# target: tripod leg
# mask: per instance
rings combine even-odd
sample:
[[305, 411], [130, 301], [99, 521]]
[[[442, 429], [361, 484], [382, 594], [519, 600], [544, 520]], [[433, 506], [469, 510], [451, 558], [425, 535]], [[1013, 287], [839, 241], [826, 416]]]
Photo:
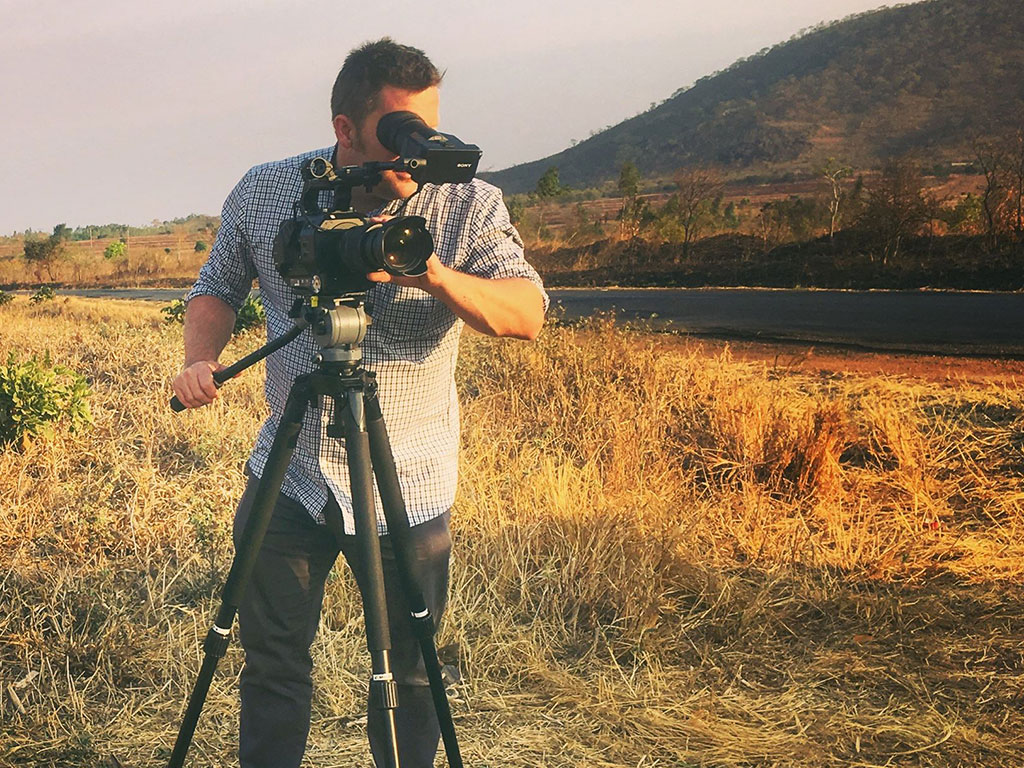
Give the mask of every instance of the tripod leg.
[[348, 460], [357, 545], [365, 570], [365, 584], [363, 588], [363, 599], [368, 649], [371, 656], [370, 706], [383, 711], [387, 742], [384, 756], [387, 768], [398, 768], [399, 760], [395, 719], [395, 710], [398, 705], [397, 687], [392, 673], [390, 658], [391, 642], [381, 555], [378, 535], [373, 490], [373, 474], [369, 440], [366, 428], [363, 388], [348, 389], [346, 406], [344, 410], [345, 440]]
[[387, 431], [382, 412], [375, 392], [371, 388], [366, 395], [367, 428], [373, 467], [395, 556], [396, 566], [411, 615], [415, 634], [419, 643], [450, 768], [462, 768], [462, 760], [455, 732], [453, 720], [442, 677], [441, 668], [434, 641], [435, 624], [415, 575], [415, 566], [411, 558], [410, 527]]
[[167, 768], [181, 768], [189, 748], [219, 660], [225, 655], [231, 630], [240, 602], [250, 578], [276, 503], [287, 467], [293, 454], [310, 397], [308, 386], [300, 380], [295, 383], [289, 395], [251, 511], [240, 538], [240, 542], [222, 593], [222, 602], [215, 621], [204, 642], [204, 659], [185, 712]]

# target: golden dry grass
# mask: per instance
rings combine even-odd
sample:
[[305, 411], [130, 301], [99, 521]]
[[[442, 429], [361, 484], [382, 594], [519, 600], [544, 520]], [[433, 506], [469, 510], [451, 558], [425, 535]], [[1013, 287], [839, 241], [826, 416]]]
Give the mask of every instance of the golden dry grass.
[[[467, 766], [983, 766], [1024, 764], [1024, 588], [1024, 405], [1018, 383], [955, 384], [891, 377], [809, 375], [686, 346], [667, 353], [649, 338], [602, 322], [583, 328], [549, 327], [535, 344], [466, 337], [459, 374], [464, 428], [462, 479], [454, 517], [453, 603], [439, 642], [466, 674], [454, 706]], [[0, 310], [0, 352], [49, 350], [54, 359], [87, 375], [93, 386], [94, 429], [0, 454], [0, 677], [3, 695], [0, 765], [52, 766], [163, 765], [200, 660], [199, 642], [209, 626], [230, 558], [229, 519], [242, 486], [241, 468], [263, 413], [259, 373], [233, 381], [213, 407], [179, 416], [169, 412], [167, 383], [180, 357], [180, 328], [165, 326], [153, 304], [68, 299], [31, 307], [21, 298]], [[367, 764], [360, 721], [367, 667], [358, 601], [346, 572], [331, 581], [319, 636], [310, 766]], [[239, 650], [234, 646], [221, 665], [190, 756], [192, 766], [232, 765]], [[238, 356], [259, 343], [254, 335], [237, 341], [225, 357]]]
[[173, 284], [185, 286], [191, 284], [207, 256], [206, 252], [197, 253], [193, 249], [196, 236], [189, 237], [163, 236], [141, 236], [133, 238], [128, 255], [116, 260], [104, 259], [103, 252], [105, 247], [115, 241], [110, 239], [66, 243], [61, 256], [48, 267], [26, 262], [22, 256], [23, 245], [20, 240], [0, 243], [0, 285], [17, 285], [55, 283], [68, 286]]

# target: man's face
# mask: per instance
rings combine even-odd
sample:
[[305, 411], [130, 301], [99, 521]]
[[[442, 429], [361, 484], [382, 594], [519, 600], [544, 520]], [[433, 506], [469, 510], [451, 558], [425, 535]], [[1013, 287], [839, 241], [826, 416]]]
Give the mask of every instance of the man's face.
[[[381, 145], [377, 138], [376, 131], [379, 120], [383, 115], [397, 111], [409, 111], [415, 113], [428, 125], [435, 129], [439, 124], [439, 89], [433, 86], [417, 93], [386, 85], [379, 93], [377, 107], [363, 120], [361, 125], [355, 125], [345, 114], [334, 117], [333, 125], [338, 142], [337, 164], [342, 165], [357, 165], [372, 161], [384, 162], [396, 160], [398, 156]], [[417, 185], [408, 174], [387, 171], [382, 174], [382, 181], [369, 195], [376, 200], [385, 201], [408, 197], [416, 191]]]

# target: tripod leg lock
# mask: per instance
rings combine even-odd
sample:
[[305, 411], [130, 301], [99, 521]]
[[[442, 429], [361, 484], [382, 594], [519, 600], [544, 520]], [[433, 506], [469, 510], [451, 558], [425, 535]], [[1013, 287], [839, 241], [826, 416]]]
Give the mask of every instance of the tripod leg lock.
[[420, 640], [431, 639], [435, 634], [435, 624], [432, 616], [428, 610], [411, 613], [413, 633]]
[[395, 709], [398, 705], [398, 693], [397, 686], [392, 675], [388, 673], [380, 675], [373, 675], [370, 684], [370, 702], [371, 706], [381, 710]]
[[203, 649], [205, 655], [219, 659], [225, 656], [229, 644], [230, 636], [230, 629], [224, 629], [216, 625], [213, 625], [205, 638]]

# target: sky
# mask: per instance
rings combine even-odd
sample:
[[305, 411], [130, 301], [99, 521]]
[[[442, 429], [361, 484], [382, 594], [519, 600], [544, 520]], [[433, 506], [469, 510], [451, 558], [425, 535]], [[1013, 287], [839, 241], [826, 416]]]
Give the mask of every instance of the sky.
[[485, 151], [479, 170], [495, 170], [547, 156], [642, 111], [694, 81], [818, 23], [880, 7], [878, 0], [585, 0], [439, 0], [433, 3], [394, 0], [374, 6], [347, 2], [266, 0], [176, 0], [172, 4], [129, 0], [0, 0], [0, 235], [30, 229], [48, 232], [59, 222], [74, 226], [117, 222], [138, 225], [197, 213], [218, 214], [225, 196], [250, 166], [334, 144], [329, 105], [330, 89], [347, 52], [360, 43], [386, 36], [424, 50], [445, 74], [441, 90], [441, 129]]

